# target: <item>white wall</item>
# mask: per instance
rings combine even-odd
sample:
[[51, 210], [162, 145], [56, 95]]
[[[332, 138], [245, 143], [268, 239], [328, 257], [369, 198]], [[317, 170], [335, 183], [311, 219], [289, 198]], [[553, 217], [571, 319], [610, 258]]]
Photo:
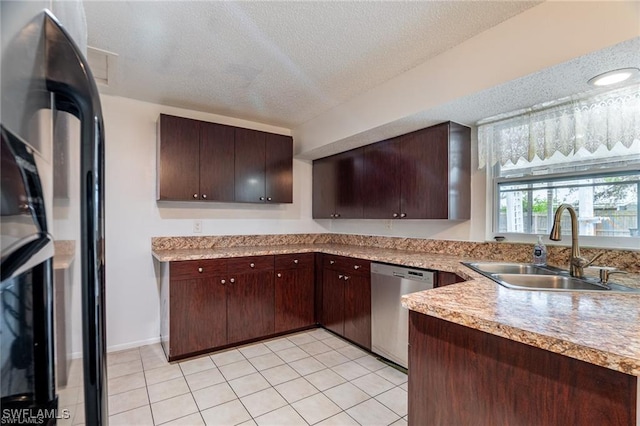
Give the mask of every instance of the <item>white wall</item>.
[[[156, 203], [156, 121], [160, 113], [164, 113], [285, 134], [289, 130], [225, 117], [168, 107], [117, 97], [102, 95], [106, 137], [106, 282], [107, 345], [110, 351], [157, 340], [159, 333], [159, 292], [151, 252], [151, 237], [163, 236], [299, 233], [314, 233], [325, 231], [311, 219], [311, 163], [294, 160], [294, 203], [289, 205], [248, 205], [217, 203]], [[194, 219], [202, 220], [202, 234], [192, 233]]]
[[455, 100], [487, 89], [633, 38], [640, 35], [640, 2], [634, 1], [609, 2], [605, 1], [546, 1], [473, 37], [414, 68], [405, 72], [294, 128], [292, 134], [300, 142], [297, 153], [306, 154], [321, 147], [421, 113]]

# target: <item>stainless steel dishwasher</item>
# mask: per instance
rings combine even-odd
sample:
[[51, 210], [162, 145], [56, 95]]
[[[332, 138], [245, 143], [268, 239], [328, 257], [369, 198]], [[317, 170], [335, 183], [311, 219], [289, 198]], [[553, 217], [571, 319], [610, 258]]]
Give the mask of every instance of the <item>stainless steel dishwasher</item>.
[[433, 288], [434, 282], [434, 272], [432, 271], [378, 263], [371, 263], [372, 331], [372, 351], [398, 364], [404, 368], [408, 368], [408, 310], [401, 305], [401, 296], [407, 294]]

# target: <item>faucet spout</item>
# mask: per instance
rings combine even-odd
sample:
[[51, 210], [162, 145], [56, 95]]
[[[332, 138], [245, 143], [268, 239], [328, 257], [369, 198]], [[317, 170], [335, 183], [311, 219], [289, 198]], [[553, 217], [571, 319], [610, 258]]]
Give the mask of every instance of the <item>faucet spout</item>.
[[582, 278], [584, 275], [584, 267], [591, 263], [580, 256], [580, 251], [578, 239], [578, 218], [574, 208], [570, 205], [565, 203], [560, 205], [555, 212], [553, 226], [551, 230], [549, 238], [554, 241], [559, 241], [562, 239], [561, 232], [561, 219], [562, 213], [566, 210], [569, 212], [571, 220], [571, 235], [572, 239], [571, 250], [571, 254], [569, 268], [570, 275], [576, 277]]

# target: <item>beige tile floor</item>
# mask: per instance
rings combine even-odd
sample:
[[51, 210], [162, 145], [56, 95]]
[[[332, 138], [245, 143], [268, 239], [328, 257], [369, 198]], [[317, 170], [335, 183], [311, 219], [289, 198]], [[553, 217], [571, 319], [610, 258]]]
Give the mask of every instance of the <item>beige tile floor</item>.
[[[180, 362], [168, 363], [159, 344], [108, 354], [109, 425], [271, 425], [275, 426], [298, 425], [407, 425], [407, 376], [358, 348], [322, 329], [316, 329], [209, 354]], [[58, 423], [66, 426], [84, 424], [83, 401], [79, 385], [81, 381], [78, 365], [72, 364], [69, 386], [60, 391], [60, 407], [68, 407], [71, 417]]]

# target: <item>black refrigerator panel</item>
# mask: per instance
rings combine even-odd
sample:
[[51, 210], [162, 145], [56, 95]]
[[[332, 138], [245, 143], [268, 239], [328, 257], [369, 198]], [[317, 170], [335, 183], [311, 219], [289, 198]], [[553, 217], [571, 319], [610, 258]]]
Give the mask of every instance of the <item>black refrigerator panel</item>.
[[84, 423], [92, 425], [108, 424], [104, 307], [104, 143], [102, 113], [98, 91], [86, 60], [61, 23], [46, 8], [51, 2], [4, 1], [0, 2], [1, 59], [0, 122], [2, 129], [2, 180], [0, 206], [1, 249], [0, 342], [0, 357], [3, 424], [52, 424], [69, 414], [57, 409], [58, 393], [55, 376], [53, 294], [53, 264], [54, 246], [52, 228], [55, 127], [61, 113], [67, 113], [79, 119], [79, 164], [74, 165], [79, 171], [79, 245], [75, 259], [80, 265], [80, 273], [76, 285], [80, 287], [82, 334], [82, 370], [80, 386]]
[[[45, 205], [34, 150], [10, 131], [0, 125], [1, 161], [1, 188], [0, 236], [2, 243], [0, 266], [0, 384], [3, 424], [21, 424], [35, 418], [43, 409], [50, 413], [57, 407], [53, 369], [53, 343], [52, 278], [53, 240], [47, 232]], [[41, 419], [43, 424], [56, 417], [51, 414], [49, 419]]]

